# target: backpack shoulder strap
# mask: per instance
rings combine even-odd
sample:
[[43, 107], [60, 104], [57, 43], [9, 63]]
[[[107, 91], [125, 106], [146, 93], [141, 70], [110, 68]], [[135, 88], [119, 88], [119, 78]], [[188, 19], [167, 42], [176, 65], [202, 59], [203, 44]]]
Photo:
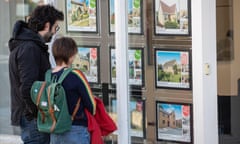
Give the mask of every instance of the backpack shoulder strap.
[[51, 69], [48, 69], [45, 74], [45, 81], [51, 82]]
[[76, 115], [78, 110], [79, 110], [81, 99], [80, 97], [77, 102], [71, 117], [72, 121], [73, 121]]
[[60, 77], [59, 78], [58, 83], [62, 83], [62, 82], [65, 78], [72, 70], [72, 68], [68, 68], [64, 69], [64, 70]]

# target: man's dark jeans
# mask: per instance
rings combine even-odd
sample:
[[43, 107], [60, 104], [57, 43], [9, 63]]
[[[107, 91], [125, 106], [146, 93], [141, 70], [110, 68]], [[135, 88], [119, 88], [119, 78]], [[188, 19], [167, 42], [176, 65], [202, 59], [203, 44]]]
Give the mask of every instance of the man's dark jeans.
[[37, 123], [36, 119], [34, 119], [30, 121], [29, 121], [23, 116], [21, 119], [20, 127], [21, 129], [21, 138], [24, 143], [25, 144], [49, 144], [50, 142], [50, 135], [47, 133], [43, 133], [38, 131], [37, 127]]

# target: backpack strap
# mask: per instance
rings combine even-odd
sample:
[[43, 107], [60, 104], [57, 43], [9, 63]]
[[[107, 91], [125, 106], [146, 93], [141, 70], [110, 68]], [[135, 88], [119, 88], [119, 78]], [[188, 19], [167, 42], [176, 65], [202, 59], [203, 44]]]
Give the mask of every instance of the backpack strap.
[[[63, 72], [59, 78], [58, 83], [62, 83], [62, 82], [68, 74], [68, 73], [72, 71], [72, 68], [65, 68]], [[52, 73], [52, 69], [48, 69], [45, 74], [45, 81], [50, 82], [52, 81], [52, 75], [51, 77]]]
[[76, 115], [78, 110], [79, 110], [81, 98], [79, 98], [77, 102], [71, 117], [72, 121], [73, 121]]
[[72, 70], [72, 68], [68, 68], [64, 69], [64, 70], [60, 77], [59, 78], [58, 83], [62, 83], [62, 82], [65, 78]]
[[49, 113], [51, 118], [53, 122], [53, 123], [50, 129], [51, 133], [53, 131], [55, 127], [57, 122], [56, 118], [54, 114], [54, 108], [52, 107], [54, 99], [54, 93], [50, 92], [56, 89], [57, 83], [54, 83], [50, 85], [47, 90], [48, 100]]
[[51, 69], [48, 69], [45, 74], [45, 81], [50, 82], [51, 82]]

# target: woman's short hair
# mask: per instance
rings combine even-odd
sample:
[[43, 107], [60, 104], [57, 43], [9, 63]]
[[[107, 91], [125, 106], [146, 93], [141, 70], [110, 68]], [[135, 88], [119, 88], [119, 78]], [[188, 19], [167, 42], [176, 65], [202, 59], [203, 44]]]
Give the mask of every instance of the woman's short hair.
[[77, 52], [77, 45], [76, 43], [72, 38], [68, 37], [63, 37], [56, 39], [53, 44], [52, 47], [52, 53], [56, 62], [57, 65], [63, 64], [61, 63], [63, 62], [67, 64], [68, 64], [70, 58], [76, 54]]

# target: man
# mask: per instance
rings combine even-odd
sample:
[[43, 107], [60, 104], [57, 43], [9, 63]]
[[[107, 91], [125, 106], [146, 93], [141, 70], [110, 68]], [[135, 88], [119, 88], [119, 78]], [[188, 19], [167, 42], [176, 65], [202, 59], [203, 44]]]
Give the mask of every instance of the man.
[[36, 119], [37, 115], [37, 108], [32, 101], [30, 95], [30, 90], [32, 85], [34, 81], [39, 80], [44, 80], [44, 76], [46, 71], [50, 68], [49, 56], [48, 51], [48, 47], [45, 43], [50, 42], [51, 38], [59, 29], [58, 22], [64, 20], [64, 16], [62, 12], [59, 11], [52, 6], [48, 5], [43, 5], [37, 7], [33, 12], [29, 18], [27, 23], [21, 21], [17, 21], [14, 26], [12, 38], [9, 41], [10, 56], [9, 57], [9, 71], [11, 90], [11, 124], [15, 126], [20, 126], [21, 130], [21, 137], [24, 143], [25, 144], [49, 144], [49, 134], [39, 132], [37, 129]]

